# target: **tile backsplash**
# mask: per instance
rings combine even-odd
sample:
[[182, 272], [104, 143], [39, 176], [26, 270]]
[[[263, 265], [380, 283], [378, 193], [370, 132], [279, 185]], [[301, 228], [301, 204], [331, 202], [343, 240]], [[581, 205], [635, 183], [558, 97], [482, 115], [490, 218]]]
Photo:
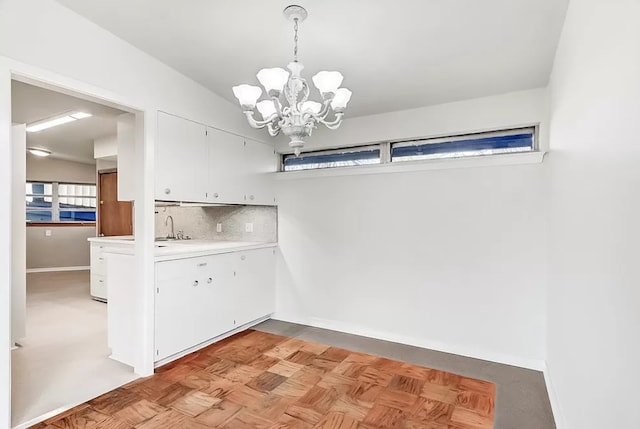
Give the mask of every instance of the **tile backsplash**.
[[[181, 230], [187, 235], [194, 239], [202, 239], [222, 241], [246, 241], [273, 242], [277, 241], [277, 208], [269, 206], [224, 206], [186, 207], [169, 206], [165, 207], [156, 207], [155, 222], [155, 237], [166, 237], [170, 232], [170, 224], [165, 224], [168, 215], [173, 216], [175, 233]], [[252, 224], [253, 232], [246, 232], [247, 222]], [[222, 232], [216, 232], [217, 224], [221, 224]]]

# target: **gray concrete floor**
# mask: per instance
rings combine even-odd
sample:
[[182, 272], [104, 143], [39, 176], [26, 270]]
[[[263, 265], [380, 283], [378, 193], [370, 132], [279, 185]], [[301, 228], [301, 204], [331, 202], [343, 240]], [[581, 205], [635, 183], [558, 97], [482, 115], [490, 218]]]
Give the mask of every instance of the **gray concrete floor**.
[[321, 343], [346, 349], [380, 356], [483, 380], [494, 382], [497, 387], [494, 429], [556, 429], [543, 374], [540, 372], [426, 349], [333, 331], [273, 320], [269, 320], [257, 325], [254, 329], [275, 334]]

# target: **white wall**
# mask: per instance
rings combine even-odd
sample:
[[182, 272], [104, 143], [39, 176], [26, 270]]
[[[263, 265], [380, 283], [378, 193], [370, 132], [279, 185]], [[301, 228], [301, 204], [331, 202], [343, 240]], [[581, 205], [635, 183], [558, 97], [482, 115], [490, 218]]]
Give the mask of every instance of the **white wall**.
[[[513, 127], [528, 126], [538, 122], [547, 117], [547, 89], [534, 89], [534, 90], [515, 92], [501, 95], [375, 115], [351, 118], [347, 114], [338, 131], [331, 131], [321, 125], [307, 141], [306, 150], [330, 148], [392, 140], [445, 136]], [[547, 149], [548, 128], [546, 120], [541, 122], [541, 148]], [[278, 143], [278, 149], [282, 152], [291, 152], [288, 148], [288, 140], [282, 138]]]
[[[62, 226], [58, 227], [44, 226], [28, 226], [26, 230], [26, 269], [59, 269], [85, 267], [90, 267], [90, 251], [88, 238], [96, 236], [96, 226]], [[46, 231], [50, 231], [50, 236], [46, 236]]]
[[81, 183], [96, 184], [96, 166], [92, 164], [88, 164], [46, 157], [46, 158], [39, 157], [27, 154], [26, 169], [26, 176], [28, 181], [61, 182]]
[[12, 335], [14, 343], [26, 336], [26, 250], [25, 227], [26, 218], [25, 203], [26, 160], [25, 156], [26, 148], [26, 128], [24, 124], [12, 126], [12, 140], [11, 144], [12, 158], [12, 186], [13, 190], [11, 202], [12, 218], [12, 233], [11, 237], [12, 247], [11, 261], [12, 275], [11, 291], [12, 295]]
[[[12, 248], [11, 236], [12, 228], [11, 211], [5, 206], [0, 212], [0, 428], [10, 427], [11, 368], [9, 364], [11, 356], [10, 345], [12, 340], [10, 319], [11, 309], [11, 302], [10, 291], [12, 276], [11, 258]], [[0, 199], [10, 202], [12, 193], [12, 156], [11, 143], [12, 139], [11, 116], [11, 98], [1, 94], [11, 94], [10, 72], [0, 67]]]
[[[542, 164], [534, 164], [367, 175], [286, 179], [278, 180], [280, 259], [278, 269], [277, 317], [518, 365], [540, 368], [545, 357], [545, 223], [542, 190]], [[374, 118], [357, 118], [347, 133], [358, 143], [406, 136], [402, 129], [413, 135], [465, 132], [542, 122], [545, 126], [547, 107], [544, 90], [519, 93], [421, 109], [423, 116], [379, 115]], [[330, 141], [320, 140], [315, 144], [347, 143], [340, 129]]]
[[123, 97], [136, 103], [135, 107], [162, 110], [232, 132], [245, 135], [254, 134], [256, 138], [267, 138], [262, 134], [250, 128], [239, 107], [227, 101], [150, 56], [52, 0], [6, 0], [0, 3], [0, 55], [68, 77], [112, 92], [115, 98]]
[[640, 205], [638, 195], [640, 187], [640, 140], [638, 130], [640, 113], [640, 4], [637, 0], [572, 0], [552, 75], [551, 136], [551, 153], [547, 163], [549, 183], [546, 191], [550, 197], [549, 264], [548, 376], [551, 381], [554, 409], [560, 429], [639, 428], [637, 409], [640, 398], [640, 273], [638, 266], [640, 235]]
[[113, 136], [105, 137], [94, 140], [94, 159], [110, 157], [113, 158], [117, 156], [118, 150], [118, 145], [117, 136], [115, 135]]

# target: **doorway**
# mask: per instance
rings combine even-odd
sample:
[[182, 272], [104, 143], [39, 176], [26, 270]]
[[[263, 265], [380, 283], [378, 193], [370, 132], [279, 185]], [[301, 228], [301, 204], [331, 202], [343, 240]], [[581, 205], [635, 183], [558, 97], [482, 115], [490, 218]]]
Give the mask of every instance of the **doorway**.
[[116, 170], [99, 171], [99, 193], [98, 197], [99, 201], [98, 208], [98, 236], [129, 236], [133, 234], [133, 206], [130, 201], [118, 201], [118, 174]]
[[[13, 339], [22, 346], [12, 350], [12, 425], [26, 428], [46, 417], [111, 390], [136, 378], [132, 368], [110, 359], [107, 341], [107, 319], [108, 305], [91, 299], [90, 288], [90, 260], [88, 238], [98, 235], [100, 227], [106, 232], [132, 234], [132, 202], [117, 202], [117, 153], [112, 152], [117, 146], [117, 119], [128, 111], [57, 91], [12, 80], [12, 121], [26, 125], [24, 148], [38, 148], [48, 156], [40, 157], [23, 149], [19, 155], [26, 164], [24, 176], [15, 182], [22, 195], [14, 204], [22, 209], [22, 223], [14, 227], [13, 236], [18, 228], [25, 232], [26, 276], [24, 321], [27, 328], [21, 337]], [[74, 118], [63, 124], [34, 131], [35, 126], [66, 115]], [[98, 174], [107, 169], [107, 175]]]

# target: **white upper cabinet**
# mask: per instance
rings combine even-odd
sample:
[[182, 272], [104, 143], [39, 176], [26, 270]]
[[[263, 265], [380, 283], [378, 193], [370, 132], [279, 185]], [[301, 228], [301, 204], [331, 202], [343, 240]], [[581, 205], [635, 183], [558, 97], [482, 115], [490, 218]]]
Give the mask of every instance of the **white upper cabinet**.
[[243, 204], [245, 192], [242, 179], [244, 174], [241, 167], [244, 162], [244, 152], [245, 150], [243, 137], [224, 132], [213, 128], [208, 128], [208, 149], [209, 157], [208, 170], [209, 174], [208, 197], [208, 201], [212, 202], [231, 203]]
[[248, 139], [246, 139], [244, 169], [245, 173], [246, 199], [246, 204], [269, 205], [275, 205], [275, 195], [273, 179], [273, 174], [278, 170], [278, 157], [273, 147], [266, 144]]
[[155, 192], [156, 200], [229, 204], [275, 205], [275, 197], [273, 175], [278, 169], [278, 158], [272, 146], [229, 133], [159, 111], [158, 118], [158, 142], [156, 148], [156, 178]]
[[207, 200], [208, 170], [208, 157], [207, 130], [204, 125], [161, 112], [158, 112], [158, 136], [156, 150], [156, 199], [160, 200], [175, 201], [202, 202]]

